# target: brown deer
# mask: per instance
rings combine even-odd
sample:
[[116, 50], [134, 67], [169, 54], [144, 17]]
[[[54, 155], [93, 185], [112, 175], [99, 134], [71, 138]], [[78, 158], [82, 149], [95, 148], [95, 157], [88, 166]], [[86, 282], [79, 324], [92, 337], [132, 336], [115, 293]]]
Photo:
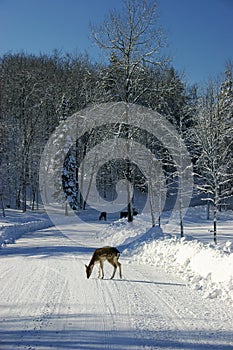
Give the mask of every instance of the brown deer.
[[86, 273], [88, 280], [91, 275], [93, 268], [95, 264], [99, 263], [99, 269], [98, 278], [100, 278], [100, 269], [102, 272], [102, 278], [103, 280], [104, 276], [103, 264], [106, 259], [114, 268], [113, 275], [112, 273], [111, 279], [113, 279], [114, 278], [117, 267], [119, 268], [119, 274], [121, 279], [122, 277], [121, 264], [118, 260], [120, 255], [120, 253], [117, 248], [108, 246], [105, 247], [96, 249], [94, 252], [92, 257], [88, 266], [86, 265], [85, 264], [86, 269]]

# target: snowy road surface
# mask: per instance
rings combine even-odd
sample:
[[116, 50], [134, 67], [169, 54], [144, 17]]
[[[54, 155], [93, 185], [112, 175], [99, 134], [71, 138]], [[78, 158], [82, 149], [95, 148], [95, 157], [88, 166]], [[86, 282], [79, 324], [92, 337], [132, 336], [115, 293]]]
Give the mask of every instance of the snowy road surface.
[[[215, 349], [222, 350], [233, 349], [233, 309], [220, 300], [203, 299], [200, 293], [189, 288], [177, 277], [151, 266], [139, 265], [122, 258], [123, 280], [118, 279], [118, 270], [115, 280], [98, 280], [96, 266], [90, 279], [86, 280], [84, 264], [89, 262], [94, 247], [99, 246], [94, 233], [102, 227], [97, 225], [95, 230], [81, 232], [77, 241], [64, 235], [55, 228], [51, 228], [24, 235], [15, 245], [10, 245], [0, 251], [0, 349], [102, 349], [196, 349]], [[112, 273], [112, 267], [105, 264], [106, 279]]]

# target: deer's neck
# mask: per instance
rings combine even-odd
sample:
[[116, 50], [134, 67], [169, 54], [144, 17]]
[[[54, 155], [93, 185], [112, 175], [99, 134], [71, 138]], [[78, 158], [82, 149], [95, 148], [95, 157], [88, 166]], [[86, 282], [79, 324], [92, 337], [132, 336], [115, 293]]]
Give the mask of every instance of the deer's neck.
[[95, 262], [95, 260], [93, 256], [89, 264], [89, 268], [90, 267], [94, 266]]

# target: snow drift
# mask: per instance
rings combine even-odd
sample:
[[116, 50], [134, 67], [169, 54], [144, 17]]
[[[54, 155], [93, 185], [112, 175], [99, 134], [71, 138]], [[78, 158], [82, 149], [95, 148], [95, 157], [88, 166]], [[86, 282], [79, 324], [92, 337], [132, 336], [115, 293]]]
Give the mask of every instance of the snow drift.
[[156, 266], [177, 274], [189, 284], [191, 288], [202, 291], [204, 297], [214, 298], [218, 297], [231, 301], [233, 300], [233, 241], [227, 241], [223, 244], [219, 246], [215, 246], [209, 243], [207, 244], [197, 240], [190, 236], [180, 238], [175, 235], [163, 234], [162, 230], [158, 227], [149, 229], [149, 218], [140, 214], [132, 223], [128, 224], [126, 219], [120, 220], [103, 231], [101, 235], [102, 240], [111, 244], [120, 246], [124, 256], [128, 257], [141, 264], [148, 264]]
[[14, 243], [16, 239], [20, 238], [25, 233], [31, 232], [53, 226], [50, 220], [46, 214], [34, 214], [36, 213], [31, 214], [25, 213], [26, 214], [20, 213], [20, 214], [16, 211], [10, 211], [5, 219], [1, 220], [0, 229], [0, 247], [4, 247], [7, 243], [8, 244]]

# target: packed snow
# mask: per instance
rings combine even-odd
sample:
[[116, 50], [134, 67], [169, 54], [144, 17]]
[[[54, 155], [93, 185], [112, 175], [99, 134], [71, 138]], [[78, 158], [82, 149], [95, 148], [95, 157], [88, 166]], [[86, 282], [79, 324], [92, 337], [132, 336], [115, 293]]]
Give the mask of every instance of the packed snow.
[[[219, 224], [219, 243], [216, 247], [212, 242], [211, 222], [202, 217], [203, 208], [191, 208], [184, 221], [186, 236], [180, 240], [177, 224], [169, 222], [168, 213], [164, 213], [161, 227], [151, 228], [150, 218], [144, 215], [137, 215], [130, 225], [125, 218], [111, 222], [101, 222], [87, 210], [85, 215], [92, 219], [90, 225], [80, 221], [77, 227], [73, 218], [60, 215], [60, 224], [55, 227], [44, 213], [21, 213], [11, 210], [6, 210], [6, 218], [0, 218], [2, 242], [0, 272], [1, 283], [0, 296], [1, 327], [0, 348], [4, 350], [23, 349], [39, 350], [58, 349], [119, 349], [123, 350], [136, 349], [160, 350], [179, 349], [194, 349], [207, 350], [231, 349], [233, 345], [232, 320], [232, 237], [233, 217], [230, 211], [221, 214]], [[118, 279], [118, 272], [114, 280], [110, 280], [112, 269], [111, 264], [105, 264], [105, 280], [97, 279], [98, 268], [95, 268], [90, 279], [86, 279], [84, 265], [89, 262], [95, 248], [105, 244], [116, 245], [122, 253], [120, 257], [123, 270], [123, 280]]]

